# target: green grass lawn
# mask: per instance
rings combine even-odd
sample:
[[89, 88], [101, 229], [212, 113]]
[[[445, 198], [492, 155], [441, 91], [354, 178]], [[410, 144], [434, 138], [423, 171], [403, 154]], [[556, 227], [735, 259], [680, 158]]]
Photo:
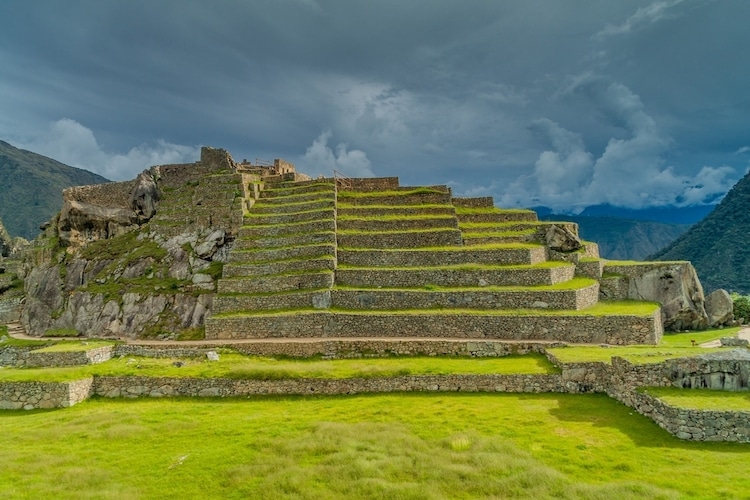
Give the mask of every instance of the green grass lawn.
[[116, 376], [120, 375], [162, 377], [185, 377], [269, 380], [311, 378], [337, 379], [366, 377], [388, 377], [408, 375], [465, 374], [539, 374], [560, 372], [544, 356], [537, 354], [518, 356], [477, 358], [463, 357], [398, 357], [326, 360], [316, 359], [278, 359], [237, 354], [238, 353], [221, 353], [219, 362], [210, 362], [204, 358], [182, 359], [184, 366], [176, 367], [171, 359], [126, 357], [114, 359], [101, 364], [72, 367], [24, 369], [0, 369], [0, 381], [69, 381], [95, 375]]
[[705, 410], [736, 411], [743, 411], [750, 412], [750, 392], [746, 391], [737, 392], [731, 391], [708, 390], [700, 389], [681, 389], [669, 387], [650, 387], [642, 390], [650, 395], [658, 398], [670, 405], [675, 407]]
[[91, 340], [79, 341], [64, 340], [43, 348], [37, 350], [34, 352], [44, 352], [48, 353], [57, 352], [83, 352], [102, 347], [108, 346], [112, 346], [116, 343], [112, 341]]
[[599, 499], [746, 498], [750, 489], [750, 477], [746, 472], [750, 446], [727, 443], [694, 443], [677, 440], [649, 420], [603, 395], [576, 395], [460, 394], [406, 394], [327, 397], [276, 397], [227, 400], [193, 399], [90, 400], [63, 411], [4, 411], [0, 417], [0, 497], [13, 499], [68, 498], [128, 499], [153, 498], [353, 499], [361, 498], [401, 498], [406, 499], [467, 498]]
[[655, 346], [642, 345], [632, 346], [578, 346], [549, 349], [559, 360], [565, 363], [586, 362], [610, 362], [613, 356], [619, 356], [635, 364], [656, 363], [669, 359], [704, 354], [713, 351], [699, 347], [693, 347], [692, 341], [695, 340], [696, 345], [723, 337], [730, 337], [736, 335], [741, 327], [708, 330], [702, 332], [672, 333], [664, 334], [660, 343]]

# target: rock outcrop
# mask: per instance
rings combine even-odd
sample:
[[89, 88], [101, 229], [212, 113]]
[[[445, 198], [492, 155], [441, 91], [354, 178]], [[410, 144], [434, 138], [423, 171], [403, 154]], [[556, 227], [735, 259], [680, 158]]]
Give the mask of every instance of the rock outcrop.
[[688, 262], [682, 262], [660, 262], [627, 264], [621, 263], [609, 263], [605, 265], [605, 272], [611, 276], [603, 280], [601, 291], [608, 299], [627, 299], [653, 301], [662, 304], [662, 318], [665, 329], [672, 331], [707, 329], [710, 323], [705, 307], [705, 298], [703, 289], [693, 266]]
[[707, 296], [705, 302], [705, 307], [708, 318], [709, 326], [714, 327], [729, 325], [733, 322], [734, 318], [733, 310], [734, 306], [733, 301], [730, 295], [726, 290], [718, 289]]
[[0, 258], [4, 257], [8, 257], [12, 250], [13, 246], [13, 241], [0, 219]]

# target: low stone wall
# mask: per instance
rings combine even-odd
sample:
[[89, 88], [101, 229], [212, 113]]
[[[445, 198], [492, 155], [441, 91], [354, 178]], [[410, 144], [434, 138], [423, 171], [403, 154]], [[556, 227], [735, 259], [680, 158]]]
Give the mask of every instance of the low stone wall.
[[545, 261], [546, 253], [544, 247], [489, 249], [458, 247], [454, 250], [423, 250], [419, 249], [381, 250], [338, 250], [337, 259], [339, 264], [363, 267], [428, 267], [470, 264], [514, 265], [528, 265], [540, 263]]
[[380, 233], [374, 232], [354, 233], [338, 232], [337, 236], [339, 247], [360, 248], [411, 248], [445, 246], [460, 246], [462, 242], [461, 230], [455, 229], [439, 229], [436, 230], [393, 232], [394, 233], [384, 232]]
[[153, 358], [189, 358], [204, 357], [208, 351], [214, 351], [219, 347], [215, 345], [195, 346], [184, 346], [169, 344], [155, 346], [134, 344], [117, 344], [113, 352], [113, 357], [126, 356], [137, 356]]
[[336, 231], [336, 224], [332, 216], [328, 219], [309, 221], [300, 223], [280, 225], [276, 226], [272, 225], [252, 226], [243, 226], [240, 230], [238, 236], [241, 238], [274, 237], [294, 234], [322, 232], [327, 231]]
[[102, 184], [71, 187], [63, 190], [63, 199], [75, 201], [108, 208], [121, 208], [130, 209], [130, 194], [136, 182], [132, 181], [114, 182], [110, 182]]
[[300, 211], [301, 212], [271, 213], [263, 213], [250, 216], [245, 218], [245, 223], [253, 225], [261, 225], [292, 224], [310, 221], [325, 220], [334, 220], [335, 214], [333, 206], [320, 209]]
[[438, 204], [450, 204], [452, 199], [450, 193], [421, 193], [385, 196], [380, 195], [374, 196], [350, 197], [339, 195], [339, 202], [360, 206], [373, 205], [392, 205], [396, 206], [411, 205]]
[[457, 197], [453, 199], [453, 204], [457, 207], [468, 207], [475, 208], [494, 207], [494, 202], [493, 197]]
[[327, 270], [333, 271], [336, 263], [333, 254], [327, 257], [311, 258], [303, 260], [284, 261], [263, 263], [236, 263], [226, 264], [223, 269], [223, 278], [275, 275]]
[[724, 441], [750, 443], [750, 411], [722, 411], [689, 409], [673, 407], [646, 393], [634, 392], [631, 397], [631, 402], [630, 406], [643, 415], [652, 419], [661, 427], [671, 434], [683, 440], [702, 441]]
[[458, 221], [456, 217], [451, 215], [433, 217], [409, 218], [405, 216], [402, 218], [391, 220], [365, 219], [337, 219], [337, 225], [339, 230], [360, 231], [400, 231], [423, 230], [430, 230], [444, 228], [458, 228]]
[[76, 366], [101, 363], [111, 359], [113, 351], [113, 346], [104, 346], [84, 351], [52, 352], [29, 351], [26, 355], [26, 367], [53, 367]]
[[336, 255], [336, 247], [331, 243], [324, 243], [324, 244], [264, 249], [247, 251], [239, 250], [234, 251], [229, 254], [229, 263], [235, 263], [281, 261], [295, 259], [318, 257], [324, 255]]
[[377, 178], [362, 178], [338, 179], [339, 189], [343, 191], [348, 190], [363, 192], [388, 190], [397, 189], [399, 186], [399, 181], [398, 177], [381, 177]]
[[311, 379], [261, 380], [205, 379], [185, 378], [119, 377], [96, 377], [92, 393], [105, 397], [159, 397], [172, 396], [195, 397], [230, 397], [277, 394], [282, 395], [308, 395], [313, 394], [334, 395], [364, 393], [419, 392], [437, 391], [444, 392], [503, 392], [526, 393], [566, 392], [559, 374], [532, 374], [491, 375], [419, 375], [384, 378]]
[[435, 285], [449, 287], [507, 286], [520, 286], [549, 285], [569, 281], [574, 277], [575, 267], [571, 265], [561, 265], [557, 267], [504, 268], [488, 269], [414, 269], [410, 270], [373, 268], [357, 269], [337, 268], [336, 273], [336, 283], [349, 286], [366, 287], [403, 288], [421, 288], [427, 285]]
[[550, 315], [539, 314], [535, 316], [463, 314], [392, 314], [385, 312], [381, 314], [370, 313], [362, 314], [322, 311], [296, 314], [206, 317], [206, 339], [264, 338], [359, 337], [395, 337], [487, 339], [510, 340], [542, 340], [578, 343], [639, 344], [656, 344], [661, 336], [660, 312], [645, 316], [591, 316], [558, 314]]
[[333, 272], [317, 272], [315, 273], [288, 275], [266, 276], [261, 276], [249, 278], [234, 278], [222, 279], [218, 281], [218, 293], [244, 293], [267, 292], [279, 292], [293, 290], [316, 288], [330, 288], [333, 284]]
[[93, 378], [89, 378], [68, 382], [4, 382], [0, 384], [0, 409], [23, 410], [60, 408], [72, 406], [90, 397], [92, 393]]
[[273, 249], [281, 247], [299, 246], [317, 244], [334, 244], [336, 241], [336, 233], [332, 231], [317, 233], [299, 234], [277, 237], [242, 238], [235, 241], [234, 248], [239, 251], [257, 249]]
[[314, 211], [318, 210], [331, 209], [335, 208], [335, 200], [332, 193], [319, 199], [302, 203], [282, 204], [278, 204], [257, 203], [253, 205], [249, 212], [254, 215], [250, 220], [257, 215], [277, 215], [301, 212], [304, 211]]
[[540, 290], [530, 289], [519, 291], [434, 291], [422, 290], [418, 291], [402, 290], [353, 290], [339, 289], [331, 291], [331, 306], [347, 310], [379, 310], [455, 308], [494, 310], [495, 309], [539, 309], [578, 310], [595, 305], [598, 300], [598, 284], [593, 284], [587, 287], [575, 290]]

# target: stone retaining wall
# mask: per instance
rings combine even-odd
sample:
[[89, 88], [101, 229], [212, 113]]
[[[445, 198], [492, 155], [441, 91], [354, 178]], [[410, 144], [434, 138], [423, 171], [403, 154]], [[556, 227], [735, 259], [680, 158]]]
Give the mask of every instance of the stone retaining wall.
[[526, 265], [537, 264], [545, 261], [546, 254], [544, 246], [533, 247], [492, 249], [457, 248], [453, 250], [421, 250], [415, 249], [387, 250], [339, 250], [337, 256], [339, 264], [366, 267], [432, 267], [466, 264], [509, 265]]
[[431, 230], [404, 232], [380, 232], [354, 233], [338, 232], [337, 236], [339, 247], [350, 248], [411, 248], [445, 246], [460, 246], [462, 242], [461, 230], [456, 229]]
[[141, 377], [96, 377], [93, 389], [95, 395], [106, 397], [159, 397], [172, 396], [195, 397], [229, 397], [276, 394], [281, 395], [334, 395], [364, 393], [411, 392], [439, 391], [444, 392], [503, 392], [526, 393], [566, 392], [559, 374], [522, 374], [504, 375], [491, 374], [487, 375], [418, 375], [383, 378], [313, 379], [251, 380]]
[[493, 269], [413, 269], [409, 270], [373, 268], [355, 269], [337, 268], [336, 273], [336, 284], [360, 287], [409, 288], [422, 288], [426, 285], [433, 285], [449, 287], [510, 286], [550, 285], [571, 280], [574, 276], [575, 270], [574, 266], [561, 265], [556, 267], [501, 268]]
[[462, 197], [458, 197], [453, 199], [453, 204], [457, 207], [468, 207], [475, 208], [494, 207], [494, 202], [493, 197], [476, 197], [470, 198]]
[[348, 190], [362, 192], [391, 190], [399, 188], [399, 181], [398, 177], [381, 177], [377, 178], [360, 178], [342, 179], [338, 180], [339, 184], [339, 189], [343, 191]]
[[113, 346], [104, 346], [84, 351], [50, 352], [30, 351], [26, 355], [25, 367], [53, 367], [76, 366], [101, 363], [111, 359], [113, 351]]
[[397, 206], [410, 205], [439, 204], [450, 204], [452, 199], [450, 193], [414, 193], [416, 194], [367, 196], [355, 197], [350, 197], [339, 195], [339, 201], [348, 204], [360, 206], [365, 205], [393, 205]]
[[6, 382], [0, 383], [0, 409], [22, 409], [26, 410], [70, 407], [90, 397], [92, 393], [93, 378], [89, 378], [68, 382]]
[[444, 216], [411, 218], [404, 216], [401, 218], [390, 220], [366, 219], [337, 219], [337, 223], [338, 229], [347, 231], [375, 231], [373, 232], [393, 231], [430, 230], [444, 228], [458, 228], [458, 222], [455, 216], [449, 215]]
[[[266, 338], [357, 337], [381, 337], [454, 338], [513, 340], [544, 340], [577, 343], [639, 344], [656, 344], [661, 336], [661, 320], [659, 311], [647, 316], [592, 316], [556, 314], [552, 315], [531, 315], [431, 314], [353, 313], [321, 311], [291, 314], [206, 317], [206, 339]], [[554, 329], [549, 329], [552, 322]]]
[[63, 199], [75, 201], [108, 208], [120, 208], [131, 209], [130, 202], [130, 194], [135, 184], [135, 181], [125, 181], [121, 182], [110, 182], [102, 184], [71, 187], [63, 190]]

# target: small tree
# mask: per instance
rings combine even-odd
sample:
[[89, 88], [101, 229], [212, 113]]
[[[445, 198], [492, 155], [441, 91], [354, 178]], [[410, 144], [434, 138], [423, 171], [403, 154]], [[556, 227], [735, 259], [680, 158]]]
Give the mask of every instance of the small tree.
[[743, 322], [747, 322], [750, 318], [750, 296], [744, 296], [737, 293], [732, 293], [731, 295], [733, 302], [733, 307], [734, 317], [739, 320], [743, 320]]

